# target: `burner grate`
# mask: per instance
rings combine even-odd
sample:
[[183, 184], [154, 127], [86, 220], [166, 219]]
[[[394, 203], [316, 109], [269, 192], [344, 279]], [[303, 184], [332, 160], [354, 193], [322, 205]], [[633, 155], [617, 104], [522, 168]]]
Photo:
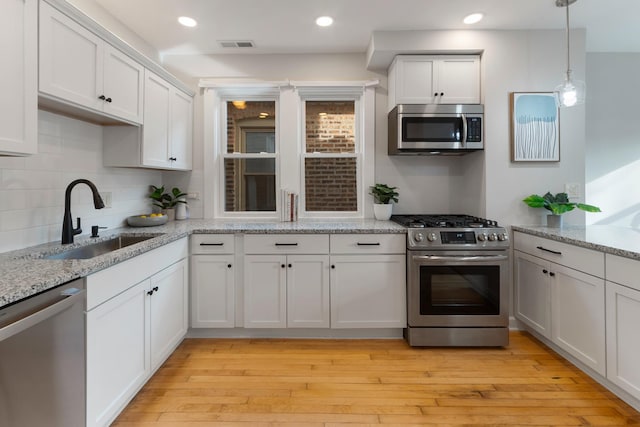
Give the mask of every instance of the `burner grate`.
[[468, 215], [445, 215], [440, 214], [436, 215], [393, 215], [390, 220], [410, 228], [487, 228], [498, 227], [497, 221], [490, 220]]

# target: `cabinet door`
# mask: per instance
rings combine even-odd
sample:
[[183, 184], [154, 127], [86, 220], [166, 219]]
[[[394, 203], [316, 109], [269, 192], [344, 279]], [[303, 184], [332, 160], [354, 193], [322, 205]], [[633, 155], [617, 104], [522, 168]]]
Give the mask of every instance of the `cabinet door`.
[[40, 2], [39, 61], [39, 89], [41, 93], [53, 96], [93, 109], [102, 110], [104, 102], [98, 98], [102, 93], [103, 49], [104, 45], [101, 39], [86, 29], [56, 10], [45, 2]]
[[480, 70], [478, 57], [461, 57], [457, 58], [445, 58], [438, 61], [436, 90], [440, 94], [437, 101], [438, 103], [451, 104], [475, 104], [480, 103]]
[[6, 42], [0, 43], [0, 58], [2, 58], [2, 71], [3, 77], [0, 81], [0, 134], [0, 155], [23, 155], [36, 153], [37, 149], [37, 16], [37, 0], [4, 0], [0, 17], [0, 32], [2, 39]]
[[107, 99], [104, 103], [104, 112], [137, 123], [142, 123], [143, 119], [143, 101], [144, 67], [140, 64], [118, 50], [109, 45], [105, 44], [104, 55], [103, 94]]
[[188, 170], [192, 169], [192, 140], [193, 118], [193, 98], [174, 88], [171, 95], [171, 121], [170, 138], [171, 150], [172, 168]]
[[404, 255], [346, 255], [342, 256], [331, 256], [331, 328], [363, 328], [406, 327], [406, 293], [405, 274], [406, 268]]
[[607, 378], [636, 398], [640, 400], [640, 366], [638, 362], [640, 353], [640, 341], [638, 337], [638, 325], [640, 325], [640, 291], [616, 284], [612, 282], [606, 282], [606, 304]]
[[235, 306], [234, 255], [193, 255], [191, 261], [191, 326], [195, 328], [230, 328], [235, 327]]
[[151, 303], [150, 308], [150, 321], [151, 369], [155, 370], [164, 362], [182, 340], [186, 334], [188, 326], [187, 275], [187, 260], [182, 260], [156, 274], [150, 278]]
[[163, 79], [146, 69], [145, 74], [144, 97], [144, 117], [142, 151], [142, 162], [144, 166], [161, 167], [167, 167], [171, 166], [170, 135], [170, 124], [171, 118], [170, 109], [171, 85]]
[[309, 327], [328, 328], [330, 324], [329, 274], [329, 255], [288, 255], [287, 260], [287, 327]]
[[244, 328], [283, 328], [287, 326], [286, 311], [286, 256], [280, 255], [246, 255], [244, 263]]
[[87, 426], [104, 426], [109, 424], [144, 383], [150, 373], [149, 356], [149, 323], [148, 318], [150, 297], [146, 294], [149, 287], [149, 281], [145, 280], [88, 312], [86, 316], [87, 326], [86, 344], [87, 400]]
[[551, 303], [552, 311], [552, 341], [594, 370], [604, 376], [606, 368], [605, 353], [605, 293], [604, 280], [569, 268], [552, 263], [549, 274], [552, 278]]
[[515, 316], [534, 330], [547, 338], [551, 339], [550, 281], [549, 276], [549, 262], [518, 251], [514, 251], [515, 279]]
[[395, 85], [396, 91], [395, 100], [395, 104], [417, 104], [432, 103], [436, 102], [434, 82], [434, 61], [420, 56], [410, 56], [397, 59], [395, 74]]

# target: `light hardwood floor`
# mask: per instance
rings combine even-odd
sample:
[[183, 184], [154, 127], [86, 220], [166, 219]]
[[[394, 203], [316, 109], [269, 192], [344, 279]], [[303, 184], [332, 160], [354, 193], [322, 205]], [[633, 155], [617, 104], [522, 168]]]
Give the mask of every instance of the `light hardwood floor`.
[[113, 424], [117, 427], [136, 426], [349, 426], [382, 424], [404, 426], [459, 426], [464, 425], [507, 426], [530, 425], [561, 426], [640, 425], [640, 414], [528, 334], [512, 333], [509, 347], [502, 349], [483, 348], [479, 349], [460, 348], [412, 349], [403, 340], [293, 340], [271, 339], [186, 339]]

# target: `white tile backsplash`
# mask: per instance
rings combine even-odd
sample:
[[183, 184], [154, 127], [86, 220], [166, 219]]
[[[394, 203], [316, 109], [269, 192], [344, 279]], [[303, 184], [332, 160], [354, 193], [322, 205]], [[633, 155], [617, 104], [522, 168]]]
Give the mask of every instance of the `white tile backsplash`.
[[39, 133], [38, 154], [26, 158], [0, 157], [0, 252], [12, 250], [60, 239], [64, 206], [64, 196], [67, 185], [75, 179], [84, 178], [93, 182], [100, 192], [112, 192], [112, 208], [94, 210], [91, 193], [86, 185], [80, 184], [73, 189], [71, 200], [72, 217], [82, 217], [83, 234], [89, 234], [91, 225], [114, 227], [122, 226], [128, 216], [150, 211], [149, 186], [162, 184], [162, 173], [156, 170], [117, 168], [107, 168], [102, 165], [102, 127], [82, 121], [39, 110]]

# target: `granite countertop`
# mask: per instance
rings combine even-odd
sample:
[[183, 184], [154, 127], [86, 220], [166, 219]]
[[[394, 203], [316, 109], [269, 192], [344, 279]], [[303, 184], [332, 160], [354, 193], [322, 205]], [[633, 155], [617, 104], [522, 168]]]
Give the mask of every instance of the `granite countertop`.
[[565, 226], [562, 228], [552, 228], [541, 226], [513, 225], [512, 230], [520, 232], [574, 245], [606, 253], [634, 259], [640, 260], [640, 229], [624, 227], [601, 225], [579, 226]]
[[[368, 233], [391, 234], [406, 233], [406, 228], [390, 221], [380, 221], [364, 219], [343, 220], [302, 220], [295, 222], [277, 222], [246, 220], [213, 220], [193, 219], [195, 220], [173, 221], [161, 226], [137, 228], [127, 227], [102, 231], [99, 238], [92, 239], [87, 236], [77, 236], [73, 245], [61, 245], [58, 241], [0, 254], [0, 308], [72, 280], [86, 276], [143, 253], [192, 234], [212, 233], [257, 233], [266, 234], [289, 233], [328, 233], [333, 234]], [[100, 241], [107, 240], [122, 234], [152, 236], [153, 238], [94, 258], [79, 260], [60, 260], [44, 259], [44, 257]]]

